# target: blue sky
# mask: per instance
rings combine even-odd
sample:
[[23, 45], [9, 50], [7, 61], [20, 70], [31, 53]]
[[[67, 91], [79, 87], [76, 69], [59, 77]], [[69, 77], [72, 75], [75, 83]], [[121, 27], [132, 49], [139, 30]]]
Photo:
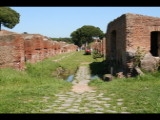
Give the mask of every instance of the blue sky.
[[92, 25], [96, 27], [98, 27], [105, 33], [107, 29], [107, 26], [109, 22], [115, 19], [123, 14], [128, 13], [140, 14], [150, 16], [156, 17], [160, 17], [160, 7], [111, 7], [105, 6], [107, 7], [10, 7], [16, 11], [20, 14], [20, 22], [14, 28], [10, 29], [7, 28], [2, 26], [2, 30], [3, 29], [19, 33], [21, 33], [25, 32], [33, 34], [37, 34], [37, 33], [45, 36], [54, 38], [65, 37], [70, 37], [70, 34], [77, 29], [83, 26], [84, 25]]

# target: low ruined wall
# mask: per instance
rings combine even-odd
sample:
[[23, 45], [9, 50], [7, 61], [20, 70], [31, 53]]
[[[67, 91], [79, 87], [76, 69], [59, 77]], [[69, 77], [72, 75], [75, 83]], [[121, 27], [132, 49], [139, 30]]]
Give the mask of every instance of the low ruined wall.
[[78, 46], [76, 46], [73, 44], [67, 44], [63, 46], [62, 49], [63, 52], [67, 52], [76, 51], [78, 48]]
[[98, 40], [100, 39], [96, 40], [93, 40], [95, 41], [91, 44], [91, 48], [94, 50], [95, 50], [102, 55], [104, 55], [104, 49], [105, 51], [104, 45], [104, 43], [105, 45], [104, 40]]
[[25, 50], [24, 48], [25, 54], [25, 58], [26, 62], [29, 62], [34, 63], [40, 61], [44, 59], [44, 50], [43, 37], [39, 35], [26, 34], [24, 35], [24, 34], [22, 35], [24, 39], [24, 44], [25, 48], [24, 46]]
[[35, 63], [47, 58], [51, 57], [57, 54], [60, 54], [65, 52], [69, 52], [76, 51], [77, 47], [76, 45], [72, 44], [68, 44], [64, 42], [61, 42], [53, 41], [41, 35], [37, 34], [19, 34], [9, 33], [5, 32], [4, 36], [2, 32], [1, 31], [0, 38], [0, 68], [10, 67], [21, 70], [25, 69], [25, 62]]
[[24, 41], [21, 35], [15, 34], [10, 34], [12, 35], [8, 35], [0, 36], [0, 68], [10, 67], [18, 69], [24, 69], [24, 63], [25, 65], [24, 60]]

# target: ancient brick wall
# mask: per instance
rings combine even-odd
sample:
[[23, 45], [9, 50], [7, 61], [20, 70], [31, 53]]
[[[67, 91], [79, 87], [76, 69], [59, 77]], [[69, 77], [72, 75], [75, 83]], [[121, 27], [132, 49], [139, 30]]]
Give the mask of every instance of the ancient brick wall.
[[56, 54], [56, 43], [57, 42], [53, 41], [50, 43], [52, 44], [51, 48], [51, 52], [52, 56], [55, 56]]
[[24, 55], [25, 59], [25, 62], [31, 62], [32, 64], [32, 54], [33, 56], [34, 46], [32, 40], [33, 35], [25, 34], [23, 35], [24, 41], [24, 47], [25, 57]]
[[17, 34], [18, 34], [18, 33], [5, 30], [2, 29], [0, 32], [0, 36], [6, 35]]
[[54, 46], [55, 54], [60, 54], [61, 52], [61, 47], [59, 42], [55, 41], [54, 42]]
[[78, 46], [76, 46], [73, 44], [67, 44], [65, 45], [64, 45], [62, 49], [63, 49], [63, 52], [67, 52], [76, 51], [78, 48]]
[[95, 39], [91, 45], [91, 47], [93, 50], [97, 50], [100, 54], [102, 51], [102, 44], [101, 40], [97, 39]]
[[66, 50], [64, 46], [68, 44], [65, 42], [60, 41], [59, 43], [60, 47], [60, 53], [62, 53], [66, 52]]
[[34, 49], [33, 54], [33, 60], [36, 62], [43, 60], [45, 58], [44, 55], [44, 45], [43, 36], [38, 35], [34, 35], [33, 40]]
[[[129, 14], [124, 14], [116, 19], [109, 23], [108, 26], [106, 34], [107, 44], [106, 42], [107, 48], [106, 48], [108, 52], [107, 55], [107, 57], [115, 59], [121, 63], [125, 64], [126, 62], [126, 52], [129, 51], [134, 52], [136, 51], [138, 46], [143, 49], [147, 52], [153, 51], [153, 53], [158, 54], [155, 52], [154, 45], [152, 45], [151, 46], [151, 41], [155, 41], [150, 38], [153, 36], [153, 38], [160, 39], [160, 35], [160, 33], [157, 31], [160, 31], [160, 18], [135, 14], [127, 13]], [[159, 57], [160, 55], [160, 45], [158, 45], [158, 43], [153, 42], [157, 48], [156, 51], [159, 51]], [[156, 32], [155, 35], [152, 35], [152, 32]], [[160, 40], [159, 40], [159, 42], [160, 44]]]
[[108, 53], [106, 46], [106, 40], [105, 36], [102, 40], [102, 49], [104, 57], [105, 59], [106, 57], [107, 52]]
[[95, 39], [91, 45], [92, 50], [95, 50], [102, 55], [105, 56], [107, 51], [106, 50], [106, 38], [101, 39], [103, 40], [97, 39]]
[[[53, 41], [48, 38], [38, 34], [17, 34], [10, 32], [7, 33], [6, 31], [4, 32], [0, 32], [0, 68], [10, 67], [21, 70], [25, 68], [25, 62], [35, 63], [49, 57], [62, 53], [62, 49], [64, 53], [69, 51], [72, 52], [72, 51], [76, 51], [77, 47], [77, 46], [72, 44], [70, 45], [64, 42], [61, 42]], [[67, 45], [72, 47], [66, 47], [64, 50], [64, 46], [66, 46]]]
[[106, 45], [106, 51], [108, 51], [107, 56], [107, 60], [108, 58], [112, 59], [116, 59], [118, 62], [122, 62], [122, 56], [126, 53], [124, 53], [126, 46], [125, 47], [126, 33], [126, 16], [125, 14], [121, 16], [114, 20], [109, 23], [107, 28], [106, 35], [106, 40], [107, 38]]
[[11, 67], [17, 69], [24, 69], [24, 42], [22, 36], [17, 34], [12, 34], [8, 35], [4, 35], [0, 36], [0, 68]]
[[34, 63], [40, 61], [44, 59], [44, 49], [43, 36], [34, 34], [24, 34], [22, 35], [24, 39], [25, 57], [26, 62], [29, 62]]
[[127, 44], [126, 49], [128, 50], [133, 49], [133, 50], [137, 49], [138, 45], [139, 46], [147, 52], [149, 52], [151, 48], [150, 46], [151, 44], [151, 32], [156, 31], [160, 31], [160, 18], [153, 17], [149, 16], [140, 15], [136, 14], [127, 14], [126, 20], [127, 20], [126, 37], [126, 46]]
[[53, 48], [53, 41], [49, 39], [47, 40], [48, 48], [48, 56], [47, 57], [55, 56], [54, 55], [55, 53], [53, 52], [55, 52]]
[[52, 47], [52, 43], [46, 38], [43, 38], [44, 49], [43, 47], [44, 51], [44, 58], [48, 58], [48, 57], [52, 56], [52, 50], [51, 52]]

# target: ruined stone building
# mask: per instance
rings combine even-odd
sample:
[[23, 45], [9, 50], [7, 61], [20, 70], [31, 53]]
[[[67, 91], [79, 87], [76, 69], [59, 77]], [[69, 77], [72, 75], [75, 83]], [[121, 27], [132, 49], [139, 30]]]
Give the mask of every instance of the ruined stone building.
[[159, 56], [160, 58], [160, 18], [136, 14], [127, 13], [122, 15], [109, 23], [107, 28], [106, 35], [106, 48], [107, 54], [106, 58], [108, 59], [116, 60], [116, 62], [125, 66], [127, 61], [126, 54], [132, 52], [130, 53], [134, 53], [137, 49], [138, 46], [146, 52], [146, 53], [149, 52], [153, 55], [152, 56], [158, 57]]
[[25, 68], [25, 64], [26, 62], [35, 63], [41, 61], [46, 58], [51, 57], [57, 54], [62, 54], [60, 53], [76, 51], [77, 47], [77, 46], [73, 44], [69, 44], [65, 42], [60, 42], [51, 40], [48, 38], [39, 34], [20, 34], [2, 30], [1, 32], [0, 30], [0, 68], [13, 67], [11, 68], [19, 69], [21, 70]]
[[98, 52], [99, 53], [103, 56], [107, 55], [106, 54], [105, 50], [106, 52], [106, 47], [105, 49], [106, 45], [106, 42], [105, 44], [106, 40], [105, 38], [102, 39], [95, 39], [91, 45], [90, 47], [94, 50], [97, 50]]

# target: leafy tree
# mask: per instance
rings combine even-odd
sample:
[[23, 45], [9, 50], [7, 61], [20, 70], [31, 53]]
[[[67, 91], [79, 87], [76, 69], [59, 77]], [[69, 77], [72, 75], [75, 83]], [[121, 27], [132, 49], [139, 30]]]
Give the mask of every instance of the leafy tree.
[[89, 25], [86, 25], [82, 26], [83, 27], [77, 29], [77, 30], [72, 32], [70, 35], [72, 39], [72, 40], [76, 45], [80, 46], [85, 43], [87, 43], [85, 42], [89, 43], [93, 42], [93, 37], [99, 37], [100, 39], [104, 37], [104, 33], [101, 31], [99, 27], [97, 27]]
[[0, 7], [0, 32], [1, 30], [1, 25], [2, 25], [8, 28], [12, 29], [15, 25], [19, 23], [19, 20], [20, 14], [18, 13], [14, 10], [8, 7]]

